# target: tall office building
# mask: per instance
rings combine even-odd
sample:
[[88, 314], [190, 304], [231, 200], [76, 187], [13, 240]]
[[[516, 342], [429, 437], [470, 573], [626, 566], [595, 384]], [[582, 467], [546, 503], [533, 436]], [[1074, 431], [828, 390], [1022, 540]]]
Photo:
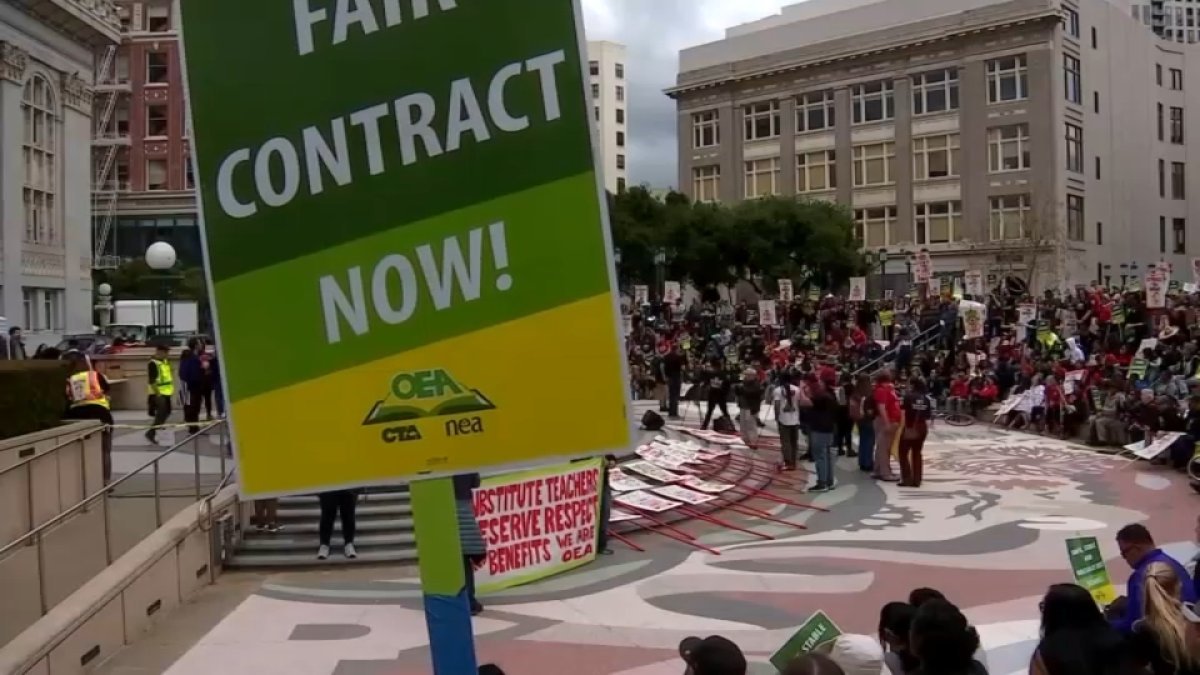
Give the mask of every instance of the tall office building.
[[1141, 276], [1151, 264], [1171, 263], [1175, 279], [1191, 282], [1190, 257], [1200, 255], [1200, 185], [1186, 164], [1186, 151], [1200, 125], [1200, 106], [1188, 105], [1186, 91], [1200, 91], [1200, 47], [1161, 40], [1134, 19], [1128, 2], [1105, 0], [810, 0], [767, 19], [730, 29], [723, 40], [681, 51], [677, 85], [667, 92], [678, 102], [679, 186], [697, 200], [733, 201], [773, 194], [835, 200], [851, 209], [863, 248], [888, 251], [890, 263], [880, 272], [890, 288], [907, 288], [906, 258], [922, 248], [930, 252], [936, 274], [957, 274], [969, 269], [1030, 280], [1037, 289]]
[[616, 43], [604, 41], [588, 42], [589, 75], [590, 93], [598, 134], [598, 146], [601, 157], [604, 185], [611, 192], [623, 191], [627, 185], [628, 85], [626, 77], [625, 46]]
[[94, 221], [94, 238], [100, 267], [112, 267], [124, 260], [141, 258], [150, 244], [161, 240], [173, 244], [183, 265], [200, 265], [202, 261], [197, 222], [186, 107], [179, 53], [177, 21], [171, 0], [117, 0], [122, 32], [120, 45], [97, 77], [95, 160], [96, 191]]
[[0, 287], [0, 328], [21, 326], [30, 353], [38, 344], [56, 344], [64, 333], [92, 330], [92, 253], [89, 217], [91, 210], [90, 157], [92, 137], [92, 85], [96, 53], [103, 53], [120, 38], [116, 8], [106, 0], [41, 0], [37, 2], [0, 2]]
[[1154, 33], [1164, 39], [1178, 42], [1195, 43], [1200, 36], [1200, 3], [1195, 0], [1133, 0], [1130, 9], [1135, 20], [1140, 21]]

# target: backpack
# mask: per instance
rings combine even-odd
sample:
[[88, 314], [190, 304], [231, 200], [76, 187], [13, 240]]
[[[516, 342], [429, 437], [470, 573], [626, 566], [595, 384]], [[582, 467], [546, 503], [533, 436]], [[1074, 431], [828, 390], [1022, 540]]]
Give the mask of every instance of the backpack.
[[661, 431], [665, 425], [665, 422], [661, 415], [652, 410], [647, 410], [643, 416], [641, 423], [642, 429], [650, 431]]
[[722, 416], [713, 421], [713, 431], [722, 434], [737, 434], [736, 429], [732, 420], [727, 416]]

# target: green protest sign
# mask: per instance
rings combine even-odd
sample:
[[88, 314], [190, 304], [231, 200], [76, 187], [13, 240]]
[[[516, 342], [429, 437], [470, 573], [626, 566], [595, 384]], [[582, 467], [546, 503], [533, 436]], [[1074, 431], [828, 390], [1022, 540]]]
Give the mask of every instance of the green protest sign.
[[843, 633], [838, 627], [823, 611], [817, 611], [805, 621], [787, 642], [768, 659], [779, 671], [783, 671], [788, 663], [797, 656], [808, 653], [827, 643], [832, 641]]
[[1066, 544], [1071, 567], [1076, 583], [1090, 592], [1101, 607], [1106, 606], [1116, 600], [1116, 593], [1108, 573], [1105, 561], [1101, 552], [1097, 538], [1089, 536], [1066, 539]]
[[[608, 236], [594, 162], [575, 3], [569, 0], [528, 3], [518, 0], [182, 0], [183, 44], [202, 209], [203, 235], [242, 488], [246, 495], [265, 496], [380, 483], [433, 472], [447, 474], [624, 450], [629, 441], [622, 352]], [[545, 395], [527, 376], [529, 363], [576, 362], [588, 384], [579, 403], [602, 417], [579, 435], [549, 445], [525, 442], [541, 430]], [[249, 62], [262, 77], [244, 74]]]

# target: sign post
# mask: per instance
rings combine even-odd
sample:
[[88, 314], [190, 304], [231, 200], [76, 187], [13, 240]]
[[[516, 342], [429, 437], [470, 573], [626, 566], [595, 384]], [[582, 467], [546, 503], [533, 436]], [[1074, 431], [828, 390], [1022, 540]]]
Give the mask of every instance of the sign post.
[[[185, 84], [190, 107], [205, 267], [243, 498], [249, 499], [410, 481], [435, 674], [474, 673], [470, 625], [451, 476], [488, 469], [525, 469], [552, 462], [626, 451], [631, 433], [611, 240], [592, 146], [578, 0], [546, 0], [532, 12], [523, 0], [398, 2], [179, 0]], [[529, 362], [575, 362], [589, 386], [576, 392], [574, 403], [589, 411], [589, 425], [551, 443], [529, 442], [544, 433], [545, 393], [527, 377]], [[251, 60], [270, 78], [229, 77]], [[421, 64], [417, 67], [366, 67], [362, 64]], [[558, 340], [541, 339], [553, 327]]]

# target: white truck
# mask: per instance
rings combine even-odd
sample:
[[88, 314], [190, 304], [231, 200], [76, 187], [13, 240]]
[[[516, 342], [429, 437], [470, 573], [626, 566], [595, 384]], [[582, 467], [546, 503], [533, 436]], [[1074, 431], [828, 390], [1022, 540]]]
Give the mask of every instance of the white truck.
[[166, 333], [181, 334], [197, 333], [199, 329], [198, 304], [194, 301], [119, 300], [114, 302], [113, 321], [108, 324], [106, 333], [113, 337], [122, 337], [132, 341], [145, 341], [149, 335]]

